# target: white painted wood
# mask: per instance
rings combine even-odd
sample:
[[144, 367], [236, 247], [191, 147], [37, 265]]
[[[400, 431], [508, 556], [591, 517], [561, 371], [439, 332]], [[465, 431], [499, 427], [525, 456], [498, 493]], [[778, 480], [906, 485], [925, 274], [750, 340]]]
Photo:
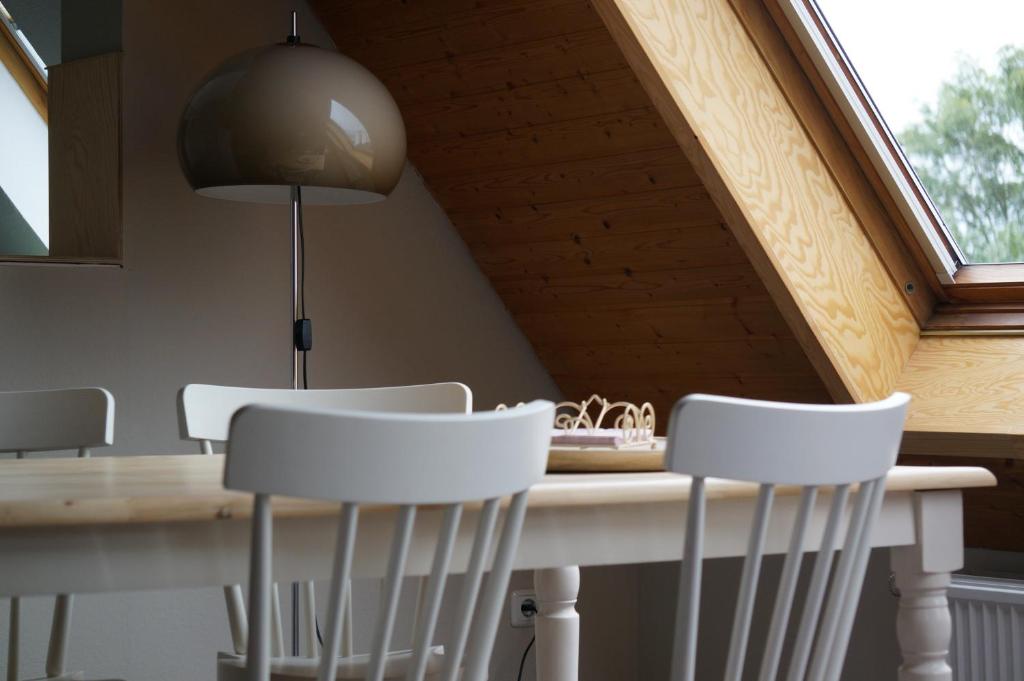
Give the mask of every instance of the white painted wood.
[[[0, 452], [13, 453], [20, 459], [30, 452], [76, 450], [78, 458], [89, 458], [91, 447], [111, 445], [113, 441], [114, 417], [114, 399], [110, 392], [102, 388], [74, 388], [51, 390], [0, 392]], [[46, 678], [56, 678], [64, 676], [72, 607], [72, 595], [63, 593], [56, 596], [45, 666]], [[12, 599], [10, 614], [9, 650], [7, 681], [17, 681], [19, 672], [20, 604], [17, 599]]]
[[233, 414], [244, 406], [255, 404], [288, 407], [304, 407], [408, 413], [469, 413], [472, 409], [472, 394], [468, 387], [460, 383], [448, 383], [371, 388], [298, 390], [270, 388], [257, 388], [196, 384], [185, 385], [178, 393], [179, 425], [182, 439], [199, 441], [222, 442], [227, 440], [230, 421]]
[[233, 649], [236, 654], [241, 655], [245, 653], [248, 634], [246, 620], [244, 616], [245, 607], [240, 585], [225, 586], [223, 589], [225, 597], [227, 612], [236, 614], [241, 613], [243, 617], [229, 616], [229, 624]]
[[747, 650], [747, 646], [760, 573], [766, 533], [774, 494], [774, 485], [761, 484], [747, 551], [742, 570], [740, 586], [733, 622], [725, 673], [725, 681], [740, 681]]
[[961, 568], [963, 559], [962, 501], [959, 493], [943, 490], [914, 493], [914, 508], [917, 537], [915, 544], [891, 549], [891, 563], [900, 597], [897, 615], [897, 633], [903, 660], [899, 673], [899, 681], [952, 681], [953, 673], [948, 661], [952, 634], [952, 618], [947, 597], [952, 571]]
[[684, 398], [675, 405], [669, 425], [665, 469], [697, 477], [717, 477], [761, 483], [823, 486], [865, 481], [883, 476], [894, 464], [898, 452], [909, 395], [896, 393], [882, 402], [851, 405], [815, 405], [772, 402], [695, 394]]
[[475, 609], [482, 579], [499, 508], [498, 499], [490, 499], [485, 502], [476, 525], [471, 552], [468, 561], [454, 621], [454, 627], [447, 645], [445, 663], [442, 672], [442, 681], [454, 681], [458, 679], [471, 627], [470, 613]]
[[810, 519], [817, 493], [817, 487], [809, 486], [804, 488], [799, 508], [793, 527], [791, 538], [781, 576], [759, 675], [759, 681], [771, 681], [776, 678], [784, 641], [784, 634], [787, 628], [802, 561], [808, 523]]
[[416, 514], [416, 505], [402, 505], [394, 533], [389, 563], [382, 591], [383, 602], [382, 612], [378, 615], [368, 666], [367, 681], [382, 681], [386, 659], [397, 613], [403, 575]]
[[341, 521], [338, 525], [336, 547], [332, 571], [332, 578], [327, 607], [327, 617], [324, 644], [317, 674], [318, 681], [332, 681], [334, 674], [334, 660], [338, 659], [341, 637], [342, 609], [345, 601], [351, 601], [351, 568], [358, 525], [359, 506], [349, 503], [344, 503], [342, 509]]
[[285, 649], [282, 620], [283, 620], [280, 602], [279, 585], [276, 582], [272, 584], [270, 598], [271, 596], [271, 654], [276, 657], [283, 655]]
[[104, 388], [76, 388], [70, 389], [8, 392], [0, 392], [0, 452], [57, 451], [109, 445], [113, 443], [114, 413], [114, 397]]
[[849, 494], [849, 485], [840, 485], [835, 488], [831, 505], [818, 553], [816, 557], [801, 619], [787, 677], [788, 681], [802, 681], [809, 663], [814, 637], [835, 552], [839, 542], [839, 525]]
[[[836, 487], [835, 501], [824, 534], [825, 543], [815, 567], [790, 666], [790, 680], [801, 681], [809, 664], [808, 681], [836, 681], [841, 670], [871, 544], [870, 534], [881, 507], [885, 478], [896, 462], [909, 396], [899, 393], [873, 404], [835, 406], [779, 403], [694, 394], [677, 402], [669, 422], [665, 467], [676, 473], [692, 476], [695, 485], [689, 501], [673, 659], [673, 679], [693, 681], [698, 651], [696, 637], [699, 626], [700, 564], [704, 557], [705, 501], [703, 491], [705, 478], [728, 478], [761, 484], [750, 527], [724, 678], [728, 681], [739, 681], [743, 675], [762, 556], [766, 549], [775, 485], [803, 485], [801, 506], [808, 506], [807, 492], [826, 485]], [[765, 681], [776, 678], [781, 637], [785, 638], [794, 572], [803, 551], [806, 522], [799, 519], [800, 509], [791, 533], [778, 597], [787, 616], [772, 617], [774, 629], [768, 639], [760, 676]], [[859, 483], [853, 511], [845, 530], [845, 541], [820, 623], [818, 618], [841, 513], [848, 490], [850, 484]]]
[[407, 681], [423, 681], [429, 657], [428, 651], [433, 640], [441, 605], [445, 582], [457, 536], [457, 532], [462, 513], [462, 504], [452, 504], [447, 507], [439, 535], [429, 578], [422, 594], [422, 602], [418, 604], [413, 645], [413, 654], [407, 674]]
[[[505, 597], [522, 528], [527, 504], [528, 488], [513, 494], [506, 512], [504, 524], [485, 588], [479, 600], [477, 611], [473, 619], [474, 635], [467, 653], [463, 681], [485, 681], [499, 622], [505, 605]], [[578, 657], [578, 650], [564, 651]], [[553, 408], [549, 418], [554, 419]]]
[[[182, 439], [199, 441], [202, 454], [214, 454], [213, 442], [226, 440], [232, 415], [242, 407], [253, 404], [381, 411], [404, 413], [470, 413], [472, 409], [472, 393], [463, 383], [444, 383], [373, 388], [303, 390], [192, 384], [187, 385], [178, 392], [179, 429]], [[227, 601], [228, 620], [236, 653], [242, 653], [236, 633], [244, 631], [246, 615], [243, 600], [230, 596]], [[304, 606], [304, 632], [306, 653], [311, 656], [317, 656], [315, 611]], [[351, 604], [347, 602], [342, 653], [345, 657], [353, 655], [352, 638]], [[302, 602], [316, 601], [312, 581], [301, 584]], [[274, 616], [274, 640], [283, 639], [279, 617]], [[279, 595], [275, 594], [276, 612], [280, 613]]]
[[[247, 520], [224, 518], [211, 513], [207, 520], [192, 522], [103, 523], [68, 527], [27, 527], [16, 532], [0, 532], [0, 597], [48, 594], [63, 590], [79, 593], [193, 588], [247, 582], [250, 534]], [[515, 563], [517, 571], [566, 566], [630, 564], [678, 560], [680, 539], [684, 534], [686, 517], [679, 513], [679, 501], [656, 498], [663, 491], [657, 475], [647, 489], [641, 484], [629, 493], [630, 503], [610, 503], [602, 495], [595, 500], [584, 484], [567, 484], [559, 476], [533, 489], [522, 542]], [[274, 576], [277, 581], [328, 580], [337, 525], [336, 516], [282, 514], [275, 518]], [[704, 551], [705, 558], [744, 556], [755, 498], [716, 498], [708, 491], [708, 525]], [[378, 578], [385, 572], [388, 542], [397, 512], [393, 509], [381, 509], [363, 519], [353, 566], [353, 578]], [[882, 513], [870, 540], [874, 547], [904, 546], [915, 542], [912, 492], [887, 492]], [[407, 566], [407, 576], [429, 575], [433, 545], [423, 539], [438, 531], [442, 512], [422, 512]], [[786, 497], [777, 492], [773, 519], [766, 542], [767, 554], [785, 554], [799, 496]], [[461, 573], [467, 569], [480, 508], [466, 508], [450, 570]], [[814, 512], [805, 549], [817, 550], [832, 494], [824, 490]], [[689, 480], [680, 477], [683, 500], [689, 493]], [[705, 484], [712, 491], [719, 481], [711, 479]], [[547, 491], [557, 491], [560, 501], [553, 501]]]
[[305, 623], [302, 632], [306, 657], [319, 657], [319, 649], [317, 635], [315, 592], [311, 582], [302, 582], [300, 586], [302, 619]]
[[706, 503], [705, 494], [706, 479], [702, 477], [694, 477], [687, 511], [685, 541], [681, 565], [680, 584], [678, 590], [677, 610], [672, 663], [672, 678], [684, 681], [694, 681], [695, 671], [703, 559], [705, 555], [704, 546]]
[[273, 533], [270, 496], [266, 494], [257, 494], [254, 499], [252, 531], [249, 589], [249, 612], [247, 656], [247, 681], [262, 681], [269, 677], [270, 663], [271, 615], [271, 584], [272, 547]]
[[856, 549], [860, 534], [865, 525], [870, 506], [869, 497], [862, 486], [855, 497], [854, 506], [846, 533], [846, 537], [832, 581], [827, 602], [821, 619], [807, 677], [809, 681], [824, 681], [827, 664], [834, 649], [838, 631], [839, 619], [842, 609], [849, 607], [855, 608], [857, 604], [846, 601], [856, 561]]
[[[232, 433], [224, 470], [224, 487], [256, 493], [370, 504], [387, 504], [396, 502], [396, 488], [404, 494], [400, 502], [413, 505], [459, 502], [506, 496], [510, 490], [526, 489], [544, 475], [552, 428], [524, 428], [523, 421], [532, 425], [551, 412], [551, 404], [542, 399], [512, 410], [465, 415], [423, 414], [315, 409], [300, 410], [258, 405], [241, 408], [232, 419]], [[290, 451], [287, 457], [281, 457], [280, 451]]]
[[72, 596], [67, 594], [58, 594], [55, 600], [45, 669], [47, 677], [58, 677], [64, 674], [68, 641], [70, 633], [70, 626], [72, 607]]
[[[253, 406], [244, 407], [232, 418], [224, 478], [225, 488], [255, 493], [248, 658], [247, 681], [267, 681], [274, 665], [293, 674], [298, 668], [287, 659], [271, 663], [268, 642], [271, 558], [270, 495], [343, 501], [343, 515], [332, 574], [327, 639], [318, 670], [319, 681], [328, 681], [336, 675], [345, 588], [350, 579], [357, 527], [355, 512], [361, 504], [400, 505], [389, 554], [382, 607], [366, 672], [369, 681], [381, 681], [412, 535], [417, 506], [485, 501], [484, 517], [496, 515], [498, 499], [511, 496], [489, 576], [480, 596], [473, 594], [461, 601], [477, 605], [472, 612], [456, 612], [456, 635], [471, 622], [474, 634], [467, 651], [463, 680], [484, 680], [525, 514], [527, 489], [544, 477], [554, 411], [552, 403], [539, 401], [508, 411], [471, 414], [414, 414]], [[489, 541], [493, 531], [478, 532], [478, 538]], [[481, 567], [489, 551], [479, 551]], [[292, 452], [287, 462], [282, 459], [280, 451]]]
[[[153, 479], [161, 504], [172, 502], [177, 509], [191, 508], [189, 521], [147, 517], [128, 521], [92, 511], [86, 499], [60, 492], [47, 505], [73, 500], [82, 512], [76, 525], [41, 524], [23, 520], [24, 507], [7, 499], [3, 505], [11, 531], [0, 532], [0, 597], [71, 592], [79, 593], [200, 588], [247, 581], [251, 530], [248, 520], [209, 510], [204, 501], [222, 471], [222, 456], [178, 455], [167, 458], [195, 477], [190, 461], [206, 462], [215, 473], [213, 484], [202, 483], [195, 499], [184, 494], [168, 497], [162, 478]], [[668, 473], [622, 474], [549, 475], [531, 490], [529, 507], [514, 568], [532, 570], [569, 566], [631, 564], [677, 560], [687, 518], [678, 508], [691, 498], [691, 478]], [[870, 536], [871, 547], [909, 547], [921, 540], [915, 551], [941, 559], [926, 550], [935, 533], [917, 533], [914, 489], [936, 489], [989, 484], [978, 469], [897, 467], [889, 475], [880, 517]], [[276, 511], [273, 568], [276, 580], [331, 579], [330, 567], [338, 527], [336, 507], [287, 508], [284, 504]], [[703, 554], [709, 558], [744, 556], [758, 486], [711, 478], [705, 482], [708, 524]], [[363, 517], [352, 566], [354, 578], [378, 577], [384, 572], [397, 508], [379, 508]], [[800, 489], [778, 487], [765, 547], [766, 554], [786, 554], [800, 501]], [[429, 575], [444, 512], [420, 510], [407, 565], [407, 575]], [[449, 570], [454, 573], [466, 572], [482, 507], [469, 506], [463, 511]], [[834, 499], [831, 488], [824, 488], [815, 502], [804, 550], [818, 551]], [[111, 490], [120, 488], [118, 469], [122, 459], [102, 468]], [[924, 493], [924, 498], [943, 497], [960, 512], [958, 491]], [[944, 519], [932, 503], [924, 517]], [[447, 656], [432, 655], [427, 665], [440, 665]], [[146, 504], [146, 491], [133, 496], [133, 503]], [[843, 529], [838, 528], [836, 541], [842, 543]], [[956, 532], [958, 524], [945, 521]]]
[[579, 678], [578, 657], [580, 634], [580, 618], [576, 608], [580, 585], [580, 569], [576, 566], [537, 570], [533, 573], [538, 612], [534, 617], [536, 681], [575, 681]]

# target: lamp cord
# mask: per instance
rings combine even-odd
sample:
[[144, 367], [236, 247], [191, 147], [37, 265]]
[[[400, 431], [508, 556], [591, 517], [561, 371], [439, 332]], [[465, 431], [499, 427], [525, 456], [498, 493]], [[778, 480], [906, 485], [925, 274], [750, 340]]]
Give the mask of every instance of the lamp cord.
[[[299, 292], [299, 318], [306, 318], [305, 287], [305, 280], [306, 260], [303, 217], [303, 212], [300, 205], [298, 212], [298, 218], [297, 222], [299, 239], [300, 263]], [[302, 350], [302, 375], [303, 389], [308, 389], [308, 372], [307, 368], [308, 360], [308, 351]]]

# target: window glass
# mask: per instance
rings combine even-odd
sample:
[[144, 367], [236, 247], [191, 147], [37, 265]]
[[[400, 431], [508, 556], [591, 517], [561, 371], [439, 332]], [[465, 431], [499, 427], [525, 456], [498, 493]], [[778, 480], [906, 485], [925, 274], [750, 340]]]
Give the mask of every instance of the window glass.
[[819, 7], [878, 110], [902, 148], [967, 261], [975, 263], [1024, 262], [1024, 2], [1001, 0], [976, 0], [968, 5], [948, 0], [816, 0]]
[[[46, 66], [28, 35], [29, 31], [48, 47], [59, 38], [59, 29], [48, 24], [49, 16], [42, 10], [54, 3], [29, 4], [21, 0], [0, 2], [0, 39], [4, 57], [0, 63], [0, 128], [3, 132], [0, 144], [0, 253], [23, 255], [47, 255], [49, 251], [49, 203], [48, 128], [45, 116], [46, 82]], [[12, 12], [23, 8], [28, 22], [22, 24]]]

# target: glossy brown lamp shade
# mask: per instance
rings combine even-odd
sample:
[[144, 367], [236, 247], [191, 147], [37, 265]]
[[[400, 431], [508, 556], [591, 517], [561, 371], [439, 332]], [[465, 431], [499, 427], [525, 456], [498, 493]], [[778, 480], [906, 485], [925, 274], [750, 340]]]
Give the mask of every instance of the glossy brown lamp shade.
[[406, 147], [405, 129], [397, 105], [383, 84], [358, 63], [336, 52], [301, 43], [286, 43], [250, 50], [229, 59], [208, 76], [191, 97], [182, 116], [178, 138], [181, 166], [190, 185], [201, 195], [234, 200], [270, 203], [289, 203], [293, 186], [301, 186], [304, 204], [343, 204], [366, 203], [383, 199], [396, 186], [404, 166]]

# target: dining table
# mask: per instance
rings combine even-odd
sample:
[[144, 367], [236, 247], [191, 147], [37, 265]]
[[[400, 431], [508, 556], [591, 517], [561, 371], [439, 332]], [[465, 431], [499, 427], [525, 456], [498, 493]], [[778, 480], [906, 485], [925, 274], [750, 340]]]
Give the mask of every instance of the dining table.
[[[252, 496], [222, 487], [224, 455], [137, 455], [70, 459], [0, 460], [0, 596], [177, 589], [247, 582]], [[514, 568], [533, 571], [538, 611], [535, 622], [538, 681], [578, 681], [579, 617], [575, 605], [580, 586], [580, 567], [677, 561], [681, 558], [690, 478], [657, 470], [621, 470], [611, 465], [588, 471], [585, 456], [561, 457], [553, 450], [549, 473], [532, 490]], [[900, 596], [896, 625], [902, 658], [901, 681], [948, 681], [952, 675], [946, 659], [951, 638], [951, 618], [945, 594], [952, 574], [963, 565], [962, 489], [996, 484], [991, 473], [979, 467], [894, 467], [887, 478], [885, 499], [870, 538], [873, 547], [887, 547]], [[339, 511], [336, 503], [274, 497], [274, 577], [281, 582], [328, 579]], [[744, 556], [758, 488], [757, 484], [713, 479], [706, 481], [707, 513], [706, 558]], [[367, 509], [361, 520], [353, 569], [354, 577], [380, 576], [384, 571], [396, 509], [384, 506]], [[799, 488], [778, 488], [765, 542], [765, 553], [785, 553], [799, 500]], [[428, 574], [442, 511], [419, 513], [406, 569], [409, 576]], [[477, 511], [470, 508], [461, 526], [452, 563], [454, 572], [465, 568]], [[806, 541], [809, 552], [819, 544], [831, 497], [827, 493], [818, 497]], [[657, 468], [643, 463], [632, 468]]]

